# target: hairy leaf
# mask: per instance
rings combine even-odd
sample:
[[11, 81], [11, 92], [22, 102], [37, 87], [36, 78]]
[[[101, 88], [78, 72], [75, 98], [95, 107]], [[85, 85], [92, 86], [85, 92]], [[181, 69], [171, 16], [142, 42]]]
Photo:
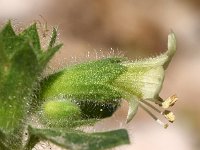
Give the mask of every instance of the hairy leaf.
[[129, 144], [129, 140], [127, 132], [125, 129], [122, 129], [104, 132], [89, 133], [85, 133], [81, 131], [71, 131], [47, 129], [38, 129], [30, 127], [29, 126], [30, 138], [30, 142], [32, 137], [33, 137], [35, 141], [35, 137], [37, 137], [42, 140], [47, 140], [51, 142], [64, 148], [66, 148], [70, 150], [99, 150], [116, 147], [117, 146], [125, 144]]
[[[32, 99], [32, 95], [37, 82], [39, 76], [50, 59], [53, 55], [61, 46], [54, 46], [55, 41], [50, 45], [52, 45], [51, 49], [50, 49], [45, 52], [41, 49], [40, 42], [36, 26], [36, 23], [26, 29], [18, 35], [14, 32], [10, 20], [0, 31], [0, 94], [0, 128], [6, 136], [6, 140], [9, 141], [8, 147], [11, 149], [20, 149], [22, 142], [22, 135], [24, 124], [26, 120], [27, 115]], [[46, 59], [40, 60], [41, 57]], [[56, 37], [54, 36], [53, 42]]]

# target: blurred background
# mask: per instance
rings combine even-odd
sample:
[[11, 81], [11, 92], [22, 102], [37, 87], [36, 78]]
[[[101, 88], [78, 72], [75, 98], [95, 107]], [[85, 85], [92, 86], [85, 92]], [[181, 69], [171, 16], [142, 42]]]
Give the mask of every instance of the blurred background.
[[8, 19], [11, 19], [17, 31], [36, 21], [44, 43], [49, 37], [51, 32], [52, 26], [57, 26], [59, 30], [59, 42], [63, 42], [64, 46], [56, 55], [50, 64], [50, 68], [55, 70], [66, 65], [83, 61], [89, 59], [94, 59], [97, 57], [102, 57], [115, 54], [117, 55], [122, 54], [131, 59], [148, 57], [149, 56], [154, 56], [164, 51], [167, 47], [167, 35], [172, 30], [175, 32], [178, 40], [178, 49], [176, 54], [166, 73], [166, 77], [161, 94], [162, 99], [174, 94], [178, 94], [179, 100], [172, 110], [176, 115], [176, 120], [168, 129], [164, 129], [160, 126], [146, 113], [139, 109], [139, 111], [131, 123], [125, 125], [125, 120], [128, 108], [127, 103], [123, 103], [120, 109], [116, 112], [114, 116], [98, 123], [92, 130], [101, 131], [118, 128], [127, 128], [130, 134], [132, 144], [115, 148], [118, 150], [167, 150], [171, 149], [182, 150], [200, 150], [200, 103], [198, 95], [200, 94], [200, 12], [200, 0], [102, 0], [28, 0], [0, 0], [0, 23], [1, 27]]

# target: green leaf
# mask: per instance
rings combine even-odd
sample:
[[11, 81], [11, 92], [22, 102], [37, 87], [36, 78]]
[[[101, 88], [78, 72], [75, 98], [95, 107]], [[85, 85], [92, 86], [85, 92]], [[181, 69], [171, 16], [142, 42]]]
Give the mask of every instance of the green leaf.
[[24, 116], [28, 101], [26, 100], [30, 97], [31, 91], [32, 86], [33, 88], [33, 83], [36, 79], [36, 75], [40, 68], [39, 69], [38, 63], [36, 57], [28, 43], [29, 42], [25, 42], [19, 47], [15, 48], [16, 52], [15, 54], [10, 61], [9, 60], [10, 65], [9, 69], [4, 81], [3, 80], [2, 87], [3, 89], [0, 94], [0, 104], [1, 102], [0, 109], [0, 128], [3, 128], [8, 130], [12, 130], [17, 127], [21, 123], [22, 119]]
[[62, 46], [64, 44], [59, 44], [54, 47], [51, 47], [45, 52], [43, 54], [40, 58], [40, 62], [41, 66], [45, 66], [54, 55]]
[[0, 149], [7, 150], [9, 150], [7, 147], [6, 135], [0, 130]]
[[0, 146], [1, 150], [10, 150], [10, 149], [6, 147], [8, 146], [4, 146], [6, 145], [1, 141], [0, 142]]
[[0, 90], [3, 83], [4, 79], [8, 73], [9, 71], [10, 65], [11, 67], [11, 62], [10, 62], [13, 56], [14, 54], [15, 56], [16, 50], [14, 49], [17, 49], [22, 46], [21, 43], [23, 43], [23, 39], [20, 38], [16, 36], [16, 34], [14, 32], [10, 22], [8, 22], [1, 31], [0, 34], [0, 80]]
[[[6, 136], [7, 141], [9, 141], [8, 147], [11, 149], [20, 149], [22, 145], [22, 134], [27, 115], [32, 99], [32, 95], [38, 81], [38, 78], [47, 63], [53, 55], [60, 47], [52, 47], [53, 50], [44, 53], [40, 46], [39, 36], [37, 31], [36, 24], [34, 24], [18, 35], [16, 35], [12, 27], [11, 22], [8, 22], [0, 31], [0, 128]], [[42, 66], [39, 59], [41, 55], [45, 58], [46, 56], [45, 62]], [[1, 142], [0, 148], [3, 147]]]
[[29, 128], [30, 137], [29, 139], [29, 143], [31, 143], [35, 141], [36, 137], [41, 140], [47, 140], [57, 145], [70, 150], [101, 150], [115, 147], [121, 145], [130, 143], [128, 135], [126, 130], [124, 129], [115, 130], [111, 131], [103, 132], [90, 133], [86, 133], [79, 131], [71, 131], [56, 130], [50, 129], [38, 129], [30, 127]]
[[23, 40], [22, 38], [18, 37], [15, 33], [13, 29], [10, 20], [3, 28], [0, 32], [0, 42], [1, 40], [0, 45], [1, 45], [0, 49], [0, 53], [4, 54], [0, 56], [0, 59], [3, 61], [9, 61], [7, 60], [11, 59], [15, 52], [15, 48], [21, 46], [20, 42], [24, 41]]
[[0, 129], [0, 146], [2, 142], [3, 144], [6, 140], [6, 136]]
[[16, 36], [16, 35], [12, 27], [11, 22], [12, 21], [8, 21], [8, 22], [3, 28], [1, 32], [1, 33], [7, 37], [9, 37]]
[[[36, 24], [33, 24], [18, 35], [16, 35], [13, 29], [10, 20], [1, 31], [0, 34], [0, 78], [1, 76], [0, 85], [0, 129], [11, 129], [18, 126], [23, 120], [26, 113], [26, 111], [29, 106], [31, 98], [30, 98], [33, 91], [34, 85], [37, 80], [37, 78], [47, 63], [53, 55], [61, 46], [52, 47], [49, 51], [44, 52], [41, 49], [40, 42], [37, 30]], [[41, 55], [44, 59], [41, 66], [41, 61], [38, 59]], [[56, 35], [52, 41], [54, 43], [56, 39]]]
[[52, 36], [50, 40], [49, 46], [47, 51], [42, 51], [41, 48], [40, 41], [37, 29], [37, 26], [35, 22], [34, 24], [29, 27], [22, 32], [19, 36], [20, 37], [24, 39], [28, 39], [30, 43], [31, 47], [32, 45], [33, 51], [34, 51], [41, 66], [45, 66], [57, 51], [61, 48], [62, 44], [59, 44], [54, 47], [53, 47], [56, 41], [57, 36], [57, 32], [55, 28], [53, 28], [53, 31]]
[[[3, 44], [3, 46], [8, 50], [3, 52], [5, 53], [8, 58], [9, 56], [9, 55], [13, 53], [14, 49], [13, 51], [13, 47], [15, 46], [16, 41], [16, 37], [17, 37], [13, 29], [10, 20], [3, 28], [0, 33], [0, 38], [2, 42], [1, 44]], [[2, 52], [2, 49], [1, 50]]]
[[34, 49], [37, 50], [38, 54], [39, 53], [43, 52], [39, 50], [41, 49], [40, 41], [37, 29], [36, 23], [34, 23], [34, 24], [30, 26], [22, 32], [19, 36], [25, 39], [28, 39], [31, 43]]
[[57, 32], [55, 28], [53, 28], [53, 30], [50, 42], [48, 48], [49, 49], [53, 47], [56, 41], [57, 36]]

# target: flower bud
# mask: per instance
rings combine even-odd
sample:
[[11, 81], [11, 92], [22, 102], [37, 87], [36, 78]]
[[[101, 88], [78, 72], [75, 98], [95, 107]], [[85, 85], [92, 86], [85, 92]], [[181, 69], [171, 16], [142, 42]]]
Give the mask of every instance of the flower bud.
[[76, 102], [81, 101], [86, 101], [107, 102], [111, 102], [122, 98], [122, 93], [116, 89], [112, 84], [115, 80], [117, 78], [122, 74], [126, 72], [127, 68], [119, 63], [125, 59], [123, 58], [108, 58], [104, 59], [98, 60], [75, 65], [67, 68], [61, 71], [49, 76], [42, 81], [41, 85], [40, 98], [45, 100], [49, 99], [53, 99], [56, 97], [63, 97], [67, 99], [75, 100]]
[[51, 101], [47, 101], [43, 104], [42, 109], [43, 107], [42, 114], [42, 119], [45, 121], [49, 124], [54, 126], [58, 126], [64, 124], [68, 123], [66, 122], [77, 120], [81, 118], [81, 111], [79, 107], [75, 104], [69, 101], [57, 101], [53, 100]]
[[[119, 99], [126, 99], [129, 103], [129, 109], [127, 117], [127, 122], [131, 121], [137, 111], [139, 105], [150, 114], [158, 122], [162, 122], [156, 118], [143, 104], [150, 107], [161, 114], [168, 118], [171, 123], [175, 118], [170, 114], [164, 114], [159, 110], [151, 104], [149, 102], [161, 105], [167, 105], [172, 106], [177, 99], [164, 101], [159, 96], [162, 86], [164, 78], [164, 73], [176, 50], [176, 41], [174, 33], [170, 33], [168, 37], [168, 49], [165, 53], [158, 55], [160, 56], [134, 61], [130, 61], [124, 58], [116, 58], [116, 57], [97, 60], [75, 65], [65, 69], [55, 74], [51, 75], [42, 82], [41, 87], [41, 93], [40, 95], [42, 99], [51, 99], [60, 96], [73, 101], [80, 102], [83, 104], [87, 102], [111, 104], [116, 105], [116, 101], [120, 102]], [[169, 125], [163, 124], [164, 128]]]

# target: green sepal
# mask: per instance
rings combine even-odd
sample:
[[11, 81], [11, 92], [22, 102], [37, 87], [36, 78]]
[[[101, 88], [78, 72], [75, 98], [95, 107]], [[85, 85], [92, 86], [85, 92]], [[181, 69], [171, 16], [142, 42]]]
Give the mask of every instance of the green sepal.
[[103, 60], [92, 61], [72, 66], [52, 75], [49, 76], [41, 82], [41, 92], [40, 94], [41, 98], [46, 100], [60, 96], [64, 96], [67, 99], [71, 99], [83, 101], [103, 101], [109, 102], [121, 98], [121, 92], [117, 91], [115, 87], [111, 85], [114, 80], [121, 74], [126, 71], [126, 67], [119, 64], [124, 60], [120, 58], [108, 58]]
[[40, 117], [41, 123], [46, 127], [51, 128], [55, 128], [70, 129], [75, 129], [79, 127], [88, 126], [92, 126], [99, 121], [101, 120], [97, 119], [93, 119], [95, 118], [89, 119], [85, 119], [83, 118], [75, 120], [76, 119], [72, 120], [63, 119], [61, 120], [60, 118], [59, 122], [57, 119], [57, 121], [53, 120], [50, 120], [46, 118]]
[[42, 53], [41, 48], [40, 41], [37, 29], [37, 24], [35, 23], [33, 24], [26, 29], [21, 33], [18, 35], [24, 39], [30, 40], [29, 41], [30, 43], [33, 48], [34, 51], [35, 49], [35, 53], [40, 55]]
[[7, 148], [8, 141], [7, 143], [6, 136], [0, 129], [0, 149], [6, 150], [10, 150]]
[[54, 55], [63, 45], [64, 44], [59, 44], [53, 47], [50, 47], [48, 50], [43, 53], [43, 55], [41, 55], [40, 59], [39, 57], [40, 60], [39, 61], [41, 65], [42, 66], [46, 66], [47, 64]]
[[[43, 70], [43, 69], [49, 60], [53, 55], [61, 46], [52, 47], [49, 51], [44, 52], [41, 48], [38, 34], [37, 29], [35, 24], [26, 29], [21, 33], [19, 35], [15, 34], [10, 21], [1, 29], [0, 34], [0, 86], [0, 129], [6, 133], [10, 133], [18, 130], [20, 132], [18, 128], [22, 127], [26, 117], [27, 111], [30, 105], [32, 99], [33, 89], [34, 89], [39, 76]], [[39, 58], [41, 57], [46, 58], [41, 62]], [[53, 38], [54, 42], [56, 37]]]
[[21, 46], [20, 42], [23, 42], [23, 39], [22, 39], [17, 36], [16, 35], [11, 25], [11, 23], [10, 21], [1, 29], [0, 34], [0, 80], [0, 89], [2, 85], [2, 80], [3, 82], [4, 78], [8, 72], [10, 65], [10, 61], [12, 58], [12, 56], [17, 52], [14, 49], [17, 47]]
[[55, 44], [56, 43], [57, 35], [57, 31], [54, 27], [53, 29], [51, 39], [49, 43], [48, 49], [52, 48]]
[[[32, 82], [36, 80], [36, 74], [39, 70], [40, 68], [37, 61], [36, 57], [27, 41], [26, 43], [25, 41], [20, 47], [15, 48], [16, 52], [13, 56], [11, 60], [9, 61], [10, 65], [9, 69], [8, 67], [8, 72], [6, 76], [4, 81], [2, 83], [2, 87], [3, 89], [0, 95], [0, 103], [2, 103], [2, 105], [0, 105], [0, 128], [9, 129], [13, 129], [17, 127], [21, 122], [24, 118], [25, 111], [27, 107], [27, 98], [30, 97], [32, 85], [34, 83]], [[34, 66], [38, 66], [38, 68], [36, 67]]]
[[41, 48], [39, 36], [37, 29], [37, 24], [35, 23], [29, 27], [22, 32], [19, 36], [25, 39], [28, 39], [35, 53], [40, 64], [40, 66], [44, 67], [49, 61], [52, 57], [62, 46], [62, 44], [59, 44], [55, 46], [55, 44], [57, 37], [57, 32], [55, 28], [53, 28], [52, 36], [51, 37], [48, 48], [46, 51], [42, 50]]
[[[16, 35], [13, 29], [10, 20], [2, 29], [0, 32], [0, 38], [1, 44], [2, 46], [0, 50], [1, 54], [0, 59], [3, 59], [5, 62], [5, 59], [9, 60], [15, 52], [15, 47], [20, 46], [19, 43], [24, 39], [22, 39]], [[3, 54], [5, 55], [2, 55]]]

